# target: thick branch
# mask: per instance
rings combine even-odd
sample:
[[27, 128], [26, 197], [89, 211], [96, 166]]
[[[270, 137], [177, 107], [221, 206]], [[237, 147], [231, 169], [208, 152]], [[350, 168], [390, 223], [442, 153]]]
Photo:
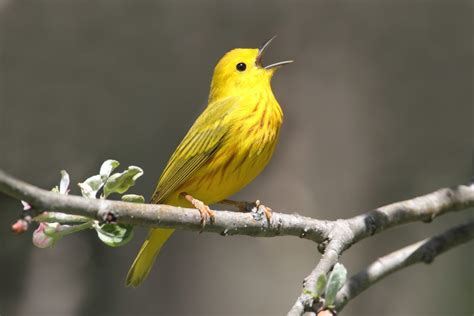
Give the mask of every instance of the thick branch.
[[350, 278], [336, 296], [336, 310], [340, 311], [347, 303], [372, 285], [389, 275], [410, 265], [423, 262], [428, 264], [432, 262], [437, 256], [455, 247], [474, 239], [474, 221], [454, 227], [442, 233], [426, 239], [398, 250], [378, 259], [366, 268]]
[[245, 235], [262, 237], [285, 236], [296, 236], [319, 242], [326, 238], [328, 229], [331, 223], [297, 215], [292, 215], [274, 212], [270, 224], [265, 219], [255, 220], [252, 214], [226, 211], [216, 211], [215, 222], [211, 225], [207, 224], [203, 230], [200, 223], [200, 213], [194, 209], [177, 207], [165, 205], [126, 203], [126, 202], [97, 199], [87, 199], [79, 196], [63, 195], [41, 189], [14, 178], [0, 170], [0, 191], [14, 198], [26, 201], [36, 209], [85, 216], [103, 221], [109, 214], [113, 214], [119, 223], [125, 223], [149, 227], [161, 227], [176, 228], [187, 230], [212, 232], [224, 235]]

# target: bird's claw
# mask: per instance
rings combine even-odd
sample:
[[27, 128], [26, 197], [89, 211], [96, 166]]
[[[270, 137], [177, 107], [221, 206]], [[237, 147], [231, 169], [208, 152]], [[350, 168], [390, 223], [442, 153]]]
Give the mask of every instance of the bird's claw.
[[205, 204], [201, 201], [193, 198], [191, 202], [196, 209], [200, 212], [201, 218], [200, 222], [201, 224], [201, 228], [204, 229], [208, 220], [210, 220], [210, 224], [215, 222], [215, 213]]
[[254, 214], [254, 218], [258, 220], [260, 220], [262, 212], [264, 214], [268, 222], [270, 223], [272, 216], [272, 209], [264, 205], [259, 201], [261, 200], [257, 200], [254, 202], [242, 202], [246, 205], [244, 207], [246, 211], [251, 213]]
[[264, 214], [269, 224], [272, 218], [272, 209], [263, 205], [259, 200], [253, 201], [255, 202], [239, 201], [228, 200], [224, 200], [220, 203], [231, 205], [238, 208], [240, 212], [247, 212], [252, 214], [253, 218], [258, 221], [262, 220]]
[[180, 194], [183, 197], [191, 203], [200, 213], [200, 217], [201, 231], [199, 232], [202, 232], [208, 220], [209, 220], [212, 225], [215, 221], [215, 213], [210, 209], [208, 205], [201, 201], [184, 192]]
[[258, 199], [255, 203], [257, 207], [258, 210], [260, 210], [260, 208], [263, 208], [263, 211], [268, 222], [270, 222], [272, 218], [272, 209], [262, 204], [261, 203]]

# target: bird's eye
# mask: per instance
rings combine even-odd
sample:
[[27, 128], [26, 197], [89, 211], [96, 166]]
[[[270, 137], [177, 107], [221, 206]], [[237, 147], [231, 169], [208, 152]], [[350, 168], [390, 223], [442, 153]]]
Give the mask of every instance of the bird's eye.
[[243, 72], [241, 71], [245, 71], [246, 67], [246, 64], [241, 62], [242, 63], [238, 63], [236, 66], [236, 68], [237, 70]]

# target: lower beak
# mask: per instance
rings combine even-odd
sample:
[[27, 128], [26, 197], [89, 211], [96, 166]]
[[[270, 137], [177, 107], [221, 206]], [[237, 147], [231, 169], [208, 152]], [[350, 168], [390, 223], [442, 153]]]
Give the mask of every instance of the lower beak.
[[283, 61], [275, 63], [272, 64], [264, 67], [266, 69], [277, 68], [285, 65], [290, 64], [294, 62], [293, 60], [285, 60], [287, 61]]
[[269, 45], [276, 37], [276, 35], [275, 35], [265, 42], [260, 48], [256, 58], [256, 65], [262, 68], [267, 69], [277, 68], [291, 63], [294, 61], [290, 60], [278, 62], [264, 67], [262, 63], [262, 59], [265, 51], [266, 49]]

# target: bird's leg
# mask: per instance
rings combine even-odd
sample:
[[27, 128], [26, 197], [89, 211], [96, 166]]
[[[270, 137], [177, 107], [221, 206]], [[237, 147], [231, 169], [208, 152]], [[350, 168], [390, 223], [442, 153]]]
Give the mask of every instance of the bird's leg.
[[199, 210], [201, 217], [201, 224], [202, 228], [204, 228], [208, 219], [210, 219], [210, 223], [214, 223], [215, 219], [215, 215], [214, 213], [206, 204], [199, 200], [195, 198], [191, 195], [183, 191], [180, 195], [192, 204], [195, 208]]
[[224, 204], [229, 205], [236, 207], [239, 211], [244, 212], [254, 212], [253, 210], [254, 208], [257, 212], [261, 207], [269, 223], [272, 217], [272, 209], [264, 205], [258, 200], [254, 202], [241, 201], [237, 201], [226, 199], [219, 202], [220, 204]]

